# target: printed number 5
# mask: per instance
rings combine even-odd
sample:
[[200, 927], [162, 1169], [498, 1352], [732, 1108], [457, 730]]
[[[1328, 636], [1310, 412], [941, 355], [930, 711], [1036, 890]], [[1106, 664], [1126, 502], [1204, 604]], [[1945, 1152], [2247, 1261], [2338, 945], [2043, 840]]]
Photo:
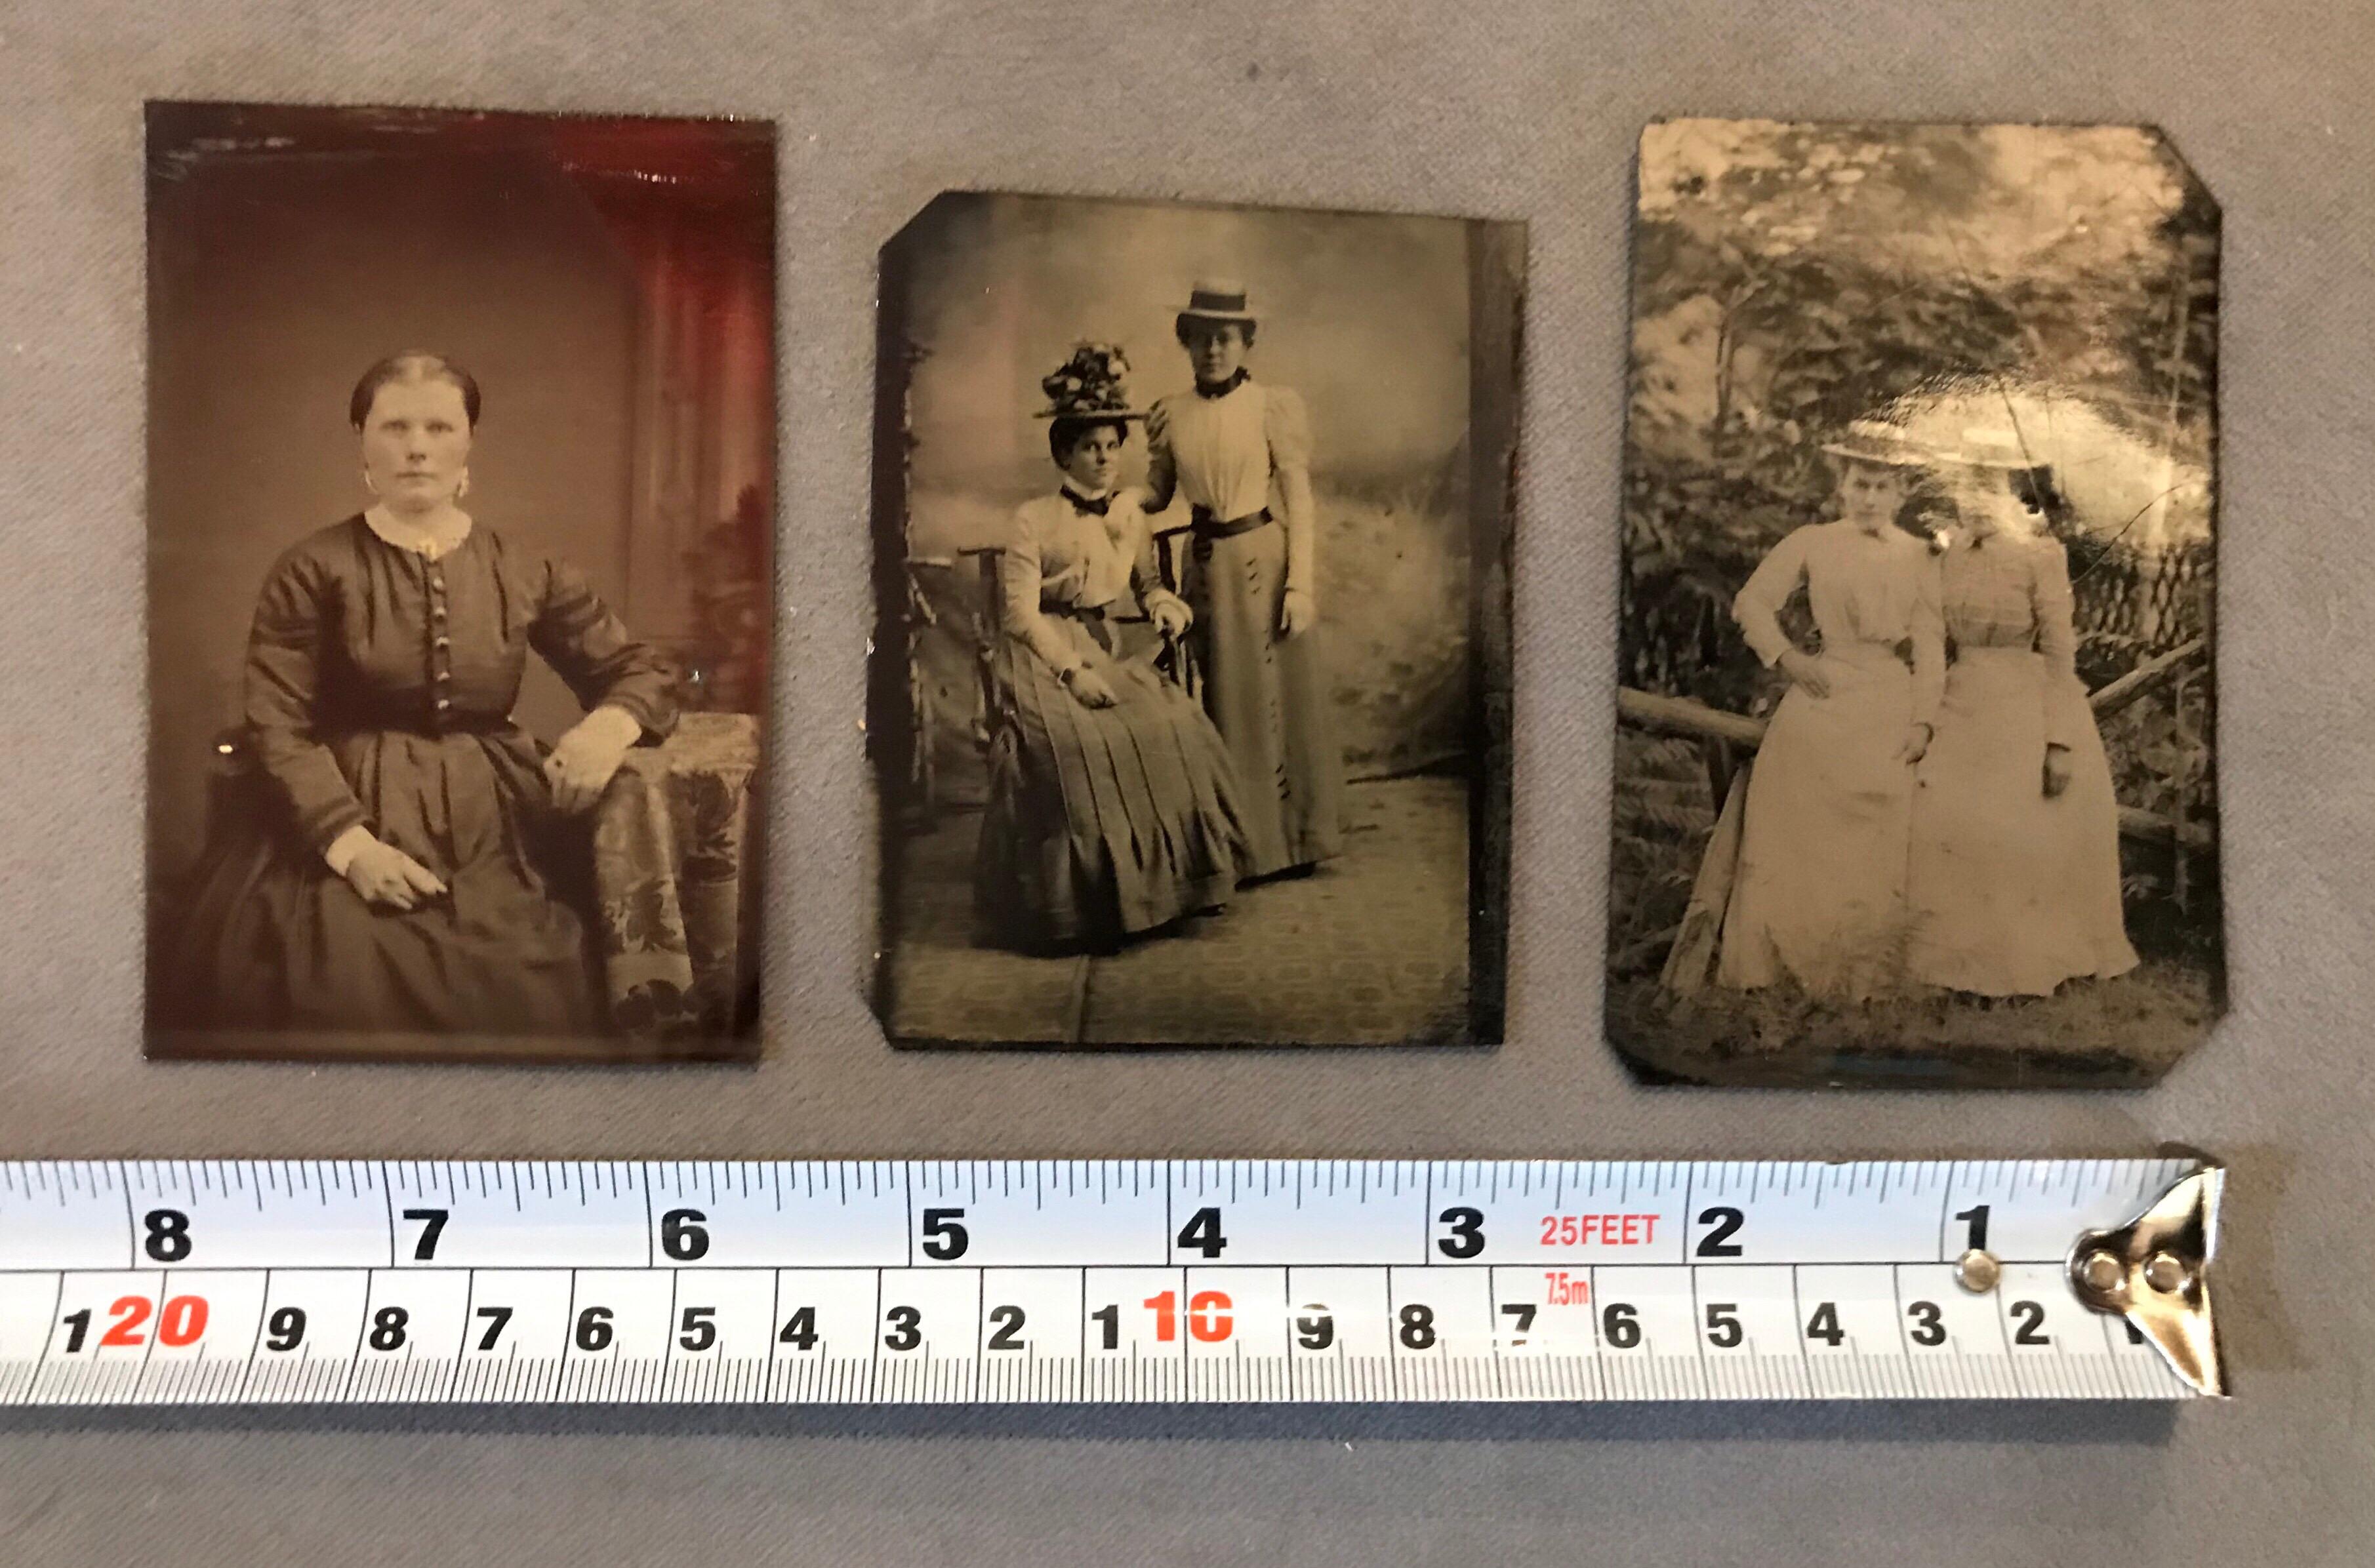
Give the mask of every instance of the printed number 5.
[[961, 1208], [926, 1208], [922, 1215], [923, 1251], [929, 1257], [942, 1261], [951, 1261], [963, 1256], [969, 1244], [969, 1235], [962, 1221], [965, 1211]]

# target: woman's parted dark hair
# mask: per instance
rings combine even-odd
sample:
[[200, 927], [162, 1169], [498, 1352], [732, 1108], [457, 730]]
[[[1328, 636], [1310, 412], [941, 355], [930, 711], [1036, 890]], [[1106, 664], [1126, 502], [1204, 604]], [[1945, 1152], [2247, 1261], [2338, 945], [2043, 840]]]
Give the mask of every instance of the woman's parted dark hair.
[[349, 399], [349, 424], [358, 430], [363, 428], [379, 390], [389, 383], [442, 381], [455, 387], [462, 395], [467, 420], [473, 429], [479, 421], [481, 405], [479, 385], [468, 371], [441, 354], [415, 349], [391, 354], [373, 364], [358, 382]]
[[1217, 321], [1183, 312], [1175, 319], [1175, 336], [1182, 348], [1189, 347], [1191, 334], [1198, 330], [1235, 327], [1240, 332], [1243, 344], [1248, 349], [1253, 348], [1257, 338], [1258, 323], [1254, 321]]
[[1063, 417], [1051, 420], [1048, 431], [1048, 442], [1051, 457], [1058, 466], [1065, 466], [1076, 446], [1093, 431], [1101, 427], [1109, 427], [1116, 430], [1120, 440], [1126, 444], [1129, 436], [1128, 421], [1091, 417]]

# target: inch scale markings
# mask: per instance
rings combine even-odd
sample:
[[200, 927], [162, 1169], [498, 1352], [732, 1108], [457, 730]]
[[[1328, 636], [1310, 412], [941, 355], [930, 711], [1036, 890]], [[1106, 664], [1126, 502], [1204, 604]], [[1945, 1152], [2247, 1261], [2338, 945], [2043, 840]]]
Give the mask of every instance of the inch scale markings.
[[[2195, 1392], [2142, 1332], [2079, 1299], [2066, 1260], [2081, 1233], [2123, 1225], [2197, 1165], [2166, 1160], [1868, 1163], [1485, 1161], [229, 1161], [0, 1162], [0, 1405], [445, 1402], [978, 1403], [1872, 1398], [2182, 1398]], [[1977, 1247], [2001, 1266], [1991, 1289], [1968, 1289], [1956, 1261]]]

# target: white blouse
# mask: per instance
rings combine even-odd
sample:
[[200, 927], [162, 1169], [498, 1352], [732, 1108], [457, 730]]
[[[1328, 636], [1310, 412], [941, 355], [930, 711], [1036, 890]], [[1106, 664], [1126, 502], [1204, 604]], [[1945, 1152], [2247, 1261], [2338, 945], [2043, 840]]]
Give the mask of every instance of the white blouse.
[[[1167, 504], [1176, 486], [1192, 506], [1203, 508], [1217, 521], [1233, 522], [1270, 506], [1274, 480], [1283, 470], [1308, 471], [1312, 441], [1305, 401], [1292, 390], [1247, 379], [1224, 395], [1209, 397], [1192, 390], [1158, 400], [1149, 417], [1149, 489]], [[1288, 530], [1287, 587], [1309, 591], [1313, 543], [1296, 517], [1280, 518]]]
[[1151, 531], [1141, 490], [1125, 489], [1112, 492], [1105, 516], [1075, 507], [1063, 490], [1031, 500], [1016, 510], [1011, 535], [997, 565], [1003, 629], [1058, 671], [1081, 663], [1084, 650], [1066, 628], [1056, 625], [1042, 609], [1074, 608], [1126, 614], [1135, 599], [1148, 607], [1173, 597], [1161, 588], [1152, 565]]
[[1802, 582], [1806, 587], [1810, 608], [1827, 652], [1842, 652], [1855, 644], [1889, 648], [1910, 643], [1916, 722], [1933, 723], [1944, 679], [1944, 636], [1937, 569], [1925, 544], [1892, 526], [1872, 535], [1843, 520], [1797, 528], [1774, 547], [1736, 595], [1733, 612], [1749, 646], [1768, 667], [1793, 645], [1778, 621], [1779, 611]]

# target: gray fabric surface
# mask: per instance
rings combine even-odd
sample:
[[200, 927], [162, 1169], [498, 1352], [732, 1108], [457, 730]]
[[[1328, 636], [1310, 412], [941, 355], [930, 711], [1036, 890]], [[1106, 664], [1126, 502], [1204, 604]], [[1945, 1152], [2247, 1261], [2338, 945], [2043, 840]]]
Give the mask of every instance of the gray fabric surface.
[[[2360, 1022], [2375, 994], [2366, 781], [2375, 770], [2362, 612], [2375, 582], [2363, 544], [2375, 230], [2375, 27], [2359, 6], [2071, 3], [1434, 6], [681, 4], [599, 16], [540, 0], [49, 6], [0, 2], [0, 656], [9, 743], [0, 843], [0, 1150], [9, 1154], [1698, 1153], [1769, 1155], [2139, 1152], [2175, 1138], [2221, 1151], [2237, 1169], [2226, 1295], [2239, 1401], [2177, 1411], [1916, 1409], [1195, 1413], [70, 1414], [0, 1416], [0, 1556], [13, 1563], [921, 1562], [1628, 1561], [1967, 1564], [2058, 1562], [2362, 1562], [2375, 1536], [2369, 1435], [2370, 1076]], [[143, 1064], [139, 1057], [143, 336], [139, 100], [149, 94], [773, 114], [783, 126], [784, 570], [768, 1060], [758, 1069], [513, 1071]], [[2110, 1095], [1732, 1093], [1631, 1089], [1597, 1036], [1630, 147], [1645, 117], [1680, 112], [2158, 120], [2223, 201], [2227, 217], [2222, 737], [2234, 1010], [2207, 1047], [2156, 1091]], [[860, 751], [873, 247], [938, 188], [979, 185], [1447, 211], [1530, 219], [1533, 243], [1518, 561], [1517, 870], [1509, 1045], [1493, 1053], [958, 1056], [889, 1052], [865, 1006], [871, 844]]]

